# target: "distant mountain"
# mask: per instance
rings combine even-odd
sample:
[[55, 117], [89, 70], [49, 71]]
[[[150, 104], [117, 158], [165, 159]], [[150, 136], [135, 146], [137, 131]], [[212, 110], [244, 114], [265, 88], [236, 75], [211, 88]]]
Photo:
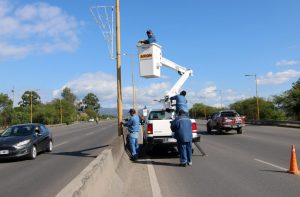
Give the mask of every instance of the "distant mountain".
[[[100, 115], [108, 115], [117, 116], [117, 108], [100, 108]], [[127, 109], [123, 109], [123, 116], [127, 116], [128, 115], [128, 111], [130, 110]]]

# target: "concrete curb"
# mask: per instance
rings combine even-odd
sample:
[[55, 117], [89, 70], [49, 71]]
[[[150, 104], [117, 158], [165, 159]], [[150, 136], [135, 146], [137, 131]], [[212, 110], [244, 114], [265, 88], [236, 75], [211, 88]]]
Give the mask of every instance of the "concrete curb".
[[129, 172], [130, 164], [129, 158], [124, 149], [124, 144], [122, 136], [116, 138], [109, 148], [105, 150], [95, 159], [77, 176], [65, 187], [55, 196], [58, 197], [96, 197], [106, 196], [110, 197], [117, 196], [123, 196], [124, 188], [124, 184], [127, 178], [127, 173]]

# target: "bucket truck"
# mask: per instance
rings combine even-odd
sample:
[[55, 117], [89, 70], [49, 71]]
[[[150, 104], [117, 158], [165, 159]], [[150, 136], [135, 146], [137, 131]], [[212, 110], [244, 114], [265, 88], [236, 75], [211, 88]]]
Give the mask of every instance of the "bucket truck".
[[[179, 73], [180, 77], [170, 90], [165, 93], [164, 98], [160, 99], [160, 101], [163, 105], [163, 109], [157, 109], [151, 110], [146, 114], [143, 132], [143, 142], [147, 147], [151, 149], [155, 144], [161, 144], [176, 145], [176, 140], [173, 133], [170, 128], [170, 122], [174, 119], [175, 115], [175, 107], [176, 103], [169, 98], [178, 94], [181, 88], [185, 82], [192, 74], [192, 70], [184, 67], [177, 64], [172, 61], [162, 57], [161, 46], [155, 43], [149, 44], [137, 44], [138, 50], [140, 69], [140, 76], [146, 78], [160, 78], [160, 71], [162, 66], [172, 69]], [[192, 123], [192, 128], [193, 142], [200, 142], [200, 136], [197, 132], [197, 127], [195, 119], [191, 119]]]

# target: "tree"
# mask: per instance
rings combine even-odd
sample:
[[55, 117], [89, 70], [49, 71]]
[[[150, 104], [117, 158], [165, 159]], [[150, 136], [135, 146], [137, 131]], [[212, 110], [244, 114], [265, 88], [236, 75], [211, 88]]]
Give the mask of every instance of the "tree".
[[87, 114], [89, 118], [94, 118], [98, 117], [100, 109], [100, 106], [98, 97], [94, 94], [92, 93], [88, 93], [83, 99], [81, 104], [79, 105], [83, 106], [83, 111]]
[[9, 98], [7, 94], [4, 94], [0, 93], [0, 125], [1, 125], [5, 127], [12, 123], [13, 109], [13, 103], [11, 99]]
[[[248, 120], [255, 120], [257, 119], [256, 114], [257, 116], [256, 100], [256, 96], [251, 98], [240, 101], [238, 101], [230, 105], [230, 108], [235, 110], [242, 115], [245, 115]], [[285, 115], [277, 108], [276, 107], [273, 102], [264, 100], [263, 98], [259, 98], [259, 100], [260, 119], [265, 120], [283, 120], [285, 119]]]
[[21, 98], [21, 100], [18, 104], [22, 107], [30, 106], [31, 105], [31, 101], [32, 101], [32, 105], [34, 106], [40, 104], [41, 104], [41, 99], [37, 92], [33, 91], [28, 91], [28, 90], [24, 92]]
[[300, 120], [300, 78], [294, 83], [293, 84], [291, 89], [286, 91], [282, 94], [278, 96], [274, 96], [274, 101], [278, 106], [281, 109], [285, 112], [287, 116], [292, 118], [293, 119]]
[[96, 95], [92, 93], [88, 93], [84, 98], [83, 101], [82, 101], [86, 109], [90, 109], [96, 112], [96, 114], [98, 114], [100, 109], [99, 99], [98, 99]]
[[66, 87], [67, 88], [64, 88], [62, 93], [61, 94], [61, 95], [65, 101], [66, 101], [73, 104], [75, 103], [76, 97], [72, 92], [70, 88]]
[[190, 116], [194, 118], [199, 118], [203, 117], [203, 118], [207, 117], [206, 118], [213, 113], [219, 110], [220, 109], [218, 109], [214, 107], [208, 106], [202, 103], [195, 103], [191, 109], [189, 111]]

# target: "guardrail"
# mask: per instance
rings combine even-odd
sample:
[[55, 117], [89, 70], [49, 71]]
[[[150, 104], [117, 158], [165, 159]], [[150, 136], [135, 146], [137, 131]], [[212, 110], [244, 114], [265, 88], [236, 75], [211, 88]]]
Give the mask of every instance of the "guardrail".
[[259, 121], [247, 121], [246, 124], [260, 125], [273, 126], [289, 127], [296, 128], [300, 128], [300, 121], [282, 121], [266, 120], [261, 120]]

